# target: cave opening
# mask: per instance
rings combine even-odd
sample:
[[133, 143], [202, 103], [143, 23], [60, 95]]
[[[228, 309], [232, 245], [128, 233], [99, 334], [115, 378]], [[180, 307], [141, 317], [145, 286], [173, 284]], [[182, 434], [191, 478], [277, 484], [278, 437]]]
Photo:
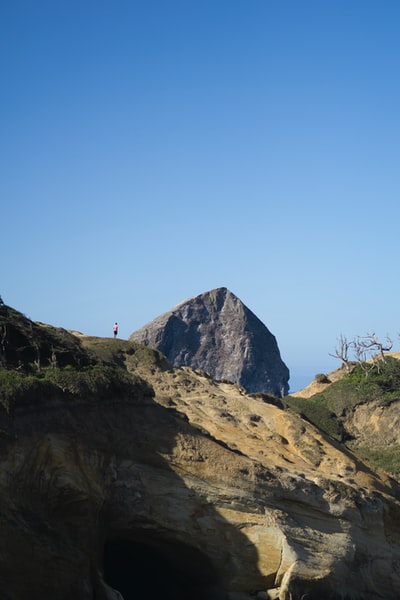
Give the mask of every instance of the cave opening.
[[141, 600], [145, 599], [158, 600], [221, 600], [225, 597], [219, 589], [217, 574], [208, 557], [196, 549], [188, 545], [164, 540], [140, 540], [114, 539], [106, 542], [104, 552], [104, 578], [107, 584], [120, 592], [125, 600]]

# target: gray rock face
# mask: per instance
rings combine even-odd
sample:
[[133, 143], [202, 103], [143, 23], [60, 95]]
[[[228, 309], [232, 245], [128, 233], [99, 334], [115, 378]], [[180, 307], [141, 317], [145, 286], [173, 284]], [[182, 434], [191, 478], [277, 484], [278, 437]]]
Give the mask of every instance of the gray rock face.
[[235, 295], [225, 288], [218, 288], [185, 301], [160, 316], [139, 330], [132, 333], [129, 339], [162, 352], [175, 367], [188, 366], [208, 372], [216, 380], [224, 379], [239, 385], [249, 393], [260, 392], [270, 393], [280, 396], [288, 393], [289, 370], [281, 358], [276, 339], [262, 322]]

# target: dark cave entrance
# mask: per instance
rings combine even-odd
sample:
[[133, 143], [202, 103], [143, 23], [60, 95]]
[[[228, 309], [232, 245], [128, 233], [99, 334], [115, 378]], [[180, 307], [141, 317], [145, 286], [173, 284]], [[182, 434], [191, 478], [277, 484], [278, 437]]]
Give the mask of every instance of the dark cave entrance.
[[110, 540], [105, 544], [104, 557], [104, 579], [112, 587], [120, 592], [125, 600], [221, 600], [226, 597], [218, 589], [218, 578], [215, 570], [206, 556], [190, 546], [164, 540], [136, 541], [125, 540]]

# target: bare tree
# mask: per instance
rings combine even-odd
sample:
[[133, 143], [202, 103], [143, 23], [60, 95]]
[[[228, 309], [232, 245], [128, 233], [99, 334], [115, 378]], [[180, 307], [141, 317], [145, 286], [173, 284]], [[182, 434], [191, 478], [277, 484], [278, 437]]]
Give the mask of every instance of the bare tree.
[[375, 359], [374, 354], [378, 352], [378, 358], [385, 362], [384, 352], [387, 352], [391, 350], [393, 346], [393, 342], [387, 334], [386, 339], [386, 344], [380, 341], [374, 332], [373, 333], [369, 333], [365, 336], [359, 336], [357, 339], [357, 344], [367, 352], [370, 356], [370, 358]]
[[375, 360], [371, 360], [371, 356], [369, 348], [364, 343], [360, 342], [359, 336], [354, 343], [354, 352], [358, 363], [365, 374], [367, 379], [369, 372], [373, 370], [376, 366]]
[[351, 361], [349, 358], [349, 350], [353, 351], [355, 359], [365, 373], [367, 378], [369, 372], [376, 368], [379, 372], [383, 363], [386, 361], [385, 352], [389, 352], [393, 346], [393, 340], [387, 335], [383, 343], [374, 332], [368, 333], [364, 336], [358, 336], [350, 342], [342, 333], [339, 339], [339, 344], [335, 349], [335, 353], [329, 355], [341, 360], [342, 366], [346, 368], [348, 374], [350, 371]]
[[351, 362], [349, 358], [349, 350], [354, 348], [354, 341], [349, 341], [342, 333], [338, 340], [338, 345], [335, 349], [335, 353], [329, 355], [341, 360], [342, 365], [346, 370], [348, 374], [350, 371], [350, 364]]
[[361, 367], [367, 375], [371, 371], [375, 368], [380, 372], [382, 363], [385, 363], [386, 359], [384, 353], [390, 351], [393, 346], [393, 341], [386, 335], [386, 343], [381, 342], [374, 332], [373, 332], [363, 336], [358, 336], [354, 344], [354, 350], [358, 361]]

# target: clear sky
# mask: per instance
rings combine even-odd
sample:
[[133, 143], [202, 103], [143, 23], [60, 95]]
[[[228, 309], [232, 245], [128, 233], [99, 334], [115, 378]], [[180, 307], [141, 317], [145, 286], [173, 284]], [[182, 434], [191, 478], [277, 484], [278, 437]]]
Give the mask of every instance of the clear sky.
[[122, 338], [185, 299], [217, 287], [227, 286], [264, 322], [277, 339], [281, 353], [294, 382], [340, 366], [331, 356], [340, 333], [349, 337], [373, 331], [380, 336], [391, 335], [398, 347], [400, 172], [400, 2], [390, 0], [15, 0], [0, 3], [0, 160], [1, 233], [0, 292], [4, 301], [33, 319], [99, 336], [111, 336], [113, 323], [118, 320]]

